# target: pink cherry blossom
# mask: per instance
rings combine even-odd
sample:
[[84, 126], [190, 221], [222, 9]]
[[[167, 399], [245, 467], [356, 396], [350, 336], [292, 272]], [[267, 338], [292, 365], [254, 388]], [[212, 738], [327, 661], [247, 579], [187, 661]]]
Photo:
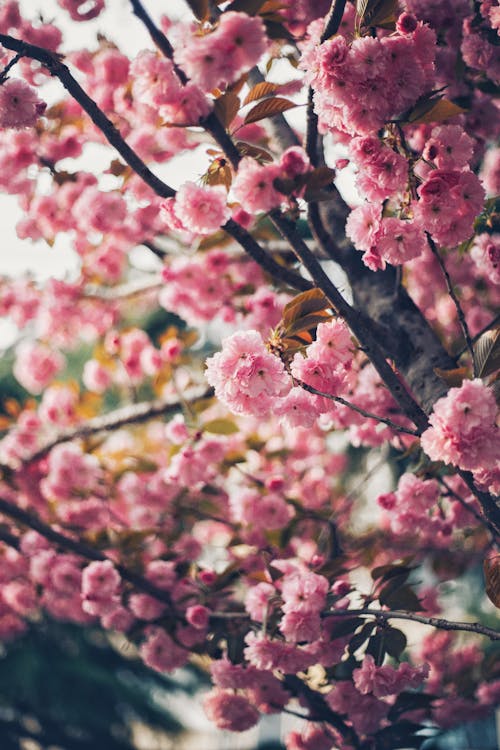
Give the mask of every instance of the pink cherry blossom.
[[217, 396], [232, 410], [236, 413], [260, 416], [270, 412], [275, 397], [283, 395], [292, 386], [281, 361], [267, 351], [260, 335], [255, 331], [250, 330], [242, 333], [236, 333], [224, 340], [222, 344], [222, 351], [207, 360], [206, 378], [215, 389]]
[[450, 389], [447, 395], [437, 401], [429, 421], [432, 426], [422, 434], [421, 443], [424, 450], [433, 460], [441, 460], [447, 463], [455, 464], [464, 469], [493, 468], [500, 459], [500, 443], [495, 421], [498, 411], [493, 392], [479, 378], [471, 381], [465, 380], [462, 386]]
[[41, 100], [34, 89], [23, 80], [18, 78], [9, 78], [0, 85], [0, 127], [5, 128], [12, 128], [19, 129], [34, 126], [39, 118], [44, 112], [47, 104]]
[[206, 187], [197, 186], [194, 182], [187, 182], [182, 185], [176, 194], [174, 210], [176, 216], [183, 226], [190, 231], [201, 234], [209, 234], [218, 230], [230, 217], [230, 210], [226, 203], [226, 191], [222, 186]]

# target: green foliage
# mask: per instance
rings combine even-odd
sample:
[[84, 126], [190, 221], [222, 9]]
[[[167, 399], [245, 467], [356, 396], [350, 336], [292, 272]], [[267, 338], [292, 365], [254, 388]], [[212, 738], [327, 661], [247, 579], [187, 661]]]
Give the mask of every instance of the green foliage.
[[44, 749], [54, 745], [67, 750], [133, 750], [132, 722], [141, 722], [153, 730], [174, 735], [182, 730], [182, 722], [165, 707], [172, 692], [180, 690], [194, 692], [200, 683], [196, 673], [186, 671], [186, 678], [182, 685], [176, 680], [153, 672], [131, 654], [113, 647], [103, 631], [46, 621], [7, 648], [0, 660], [0, 733], [2, 750], [20, 750], [23, 739], [34, 738]]

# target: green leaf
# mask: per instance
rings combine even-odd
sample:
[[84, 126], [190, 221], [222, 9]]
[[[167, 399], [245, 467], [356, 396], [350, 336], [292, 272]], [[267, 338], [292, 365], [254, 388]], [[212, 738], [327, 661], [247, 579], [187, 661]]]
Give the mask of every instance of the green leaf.
[[416, 569], [415, 566], [409, 566], [405, 562], [394, 564], [389, 564], [377, 567], [372, 570], [371, 575], [373, 580], [381, 579], [387, 581], [396, 576], [400, 576], [405, 575], [405, 579], [414, 570]]
[[208, 422], [203, 425], [203, 430], [210, 433], [222, 435], [228, 435], [237, 433], [239, 430], [235, 423], [230, 420], [226, 419], [215, 419]]
[[396, 720], [401, 714], [410, 711], [430, 708], [437, 697], [426, 693], [419, 693], [406, 691], [399, 694], [387, 717], [392, 721]]
[[329, 631], [331, 635], [330, 636], [332, 640], [347, 635], [353, 634], [359, 626], [365, 624], [365, 619], [357, 617], [350, 618], [346, 617], [338, 620]]
[[365, 623], [361, 630], [352, 637], [349, 643], [348, 650], [350, 654], [354, 654], [370, 637], [377, 626], [377, 623], [373, 620], [365, 622]]

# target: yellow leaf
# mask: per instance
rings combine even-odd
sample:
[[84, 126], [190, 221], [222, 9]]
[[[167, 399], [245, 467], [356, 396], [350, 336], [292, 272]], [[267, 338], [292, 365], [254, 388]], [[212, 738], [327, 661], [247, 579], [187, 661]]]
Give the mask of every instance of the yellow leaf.
[[297, 106], [297, 105], [289, 100], [279, 97], [271, 97], [260, 102], [248, 112], [244, 120], [244, 124], [250, 124], [271, 116], [277, 115]]
[[217, 185], [223, 185], [228, 191], [232, 182], [232, 172], [229, 164], [225, 157], [219, 157], [212, 162], [203, 179], [204, 184], [212, 186]]
[[424, 112], [420, 111], [415, 118], [415, 112], [409, 114], [408, 121], [414, 124], [421, 124], [438, 122], [442, 122], [452, 117], [468, 111], [446, 99], [442, 98], [436, 101], [432, 99], [427, 102], [427, 106], [423, 106]]
[[235, 423], [230, 420], [222, 419], [214, 419], [204, 424], [203, 428], [205, 432], [222, 435], [228, 435], [237, 433], [239, 430]]

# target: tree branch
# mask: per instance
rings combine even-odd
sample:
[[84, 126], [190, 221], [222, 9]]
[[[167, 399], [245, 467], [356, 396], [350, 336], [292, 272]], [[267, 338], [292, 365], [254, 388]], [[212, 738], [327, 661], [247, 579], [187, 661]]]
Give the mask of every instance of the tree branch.
[[361, 313], [350, 306], [337, 289], [298, 233], [293, 223], [281, 215], [280, 211], [274, 210], [270, 215], [274, 223], [284, 238], [288, 240], [296, 255], [310, 274], [316, 286], [322, 290], [334, 309], [342, 316], [351, 330], [358, 340], [377, 371], [404, 413], [417, 427], [421, 431], [425, 430], [428, 425], [427, 417], [419, 405], [407, 390], [402, 382], [386, 360], [386, 356], [376, 339], [373, 330], [373, 322]]
[[500, 632], [476, 622], [475, 623], [452, 621], [441, 618], [433, 617], [428, 617], [408, 611], [398, 610], [376, 610], [365, 608], [367, 609], [335, 610], [330, 610], [322, 614], [326, 617], [373, 617], [382, 621], [387, 621], [393, 619], [398, 619], [416, 622], [434, 627], [440, 629], [452, 631], [460, 631], [471, 632], [485, 636], [494, 641], [500, 640]]
[[320, 42], [322, 43], [338, 32], [343, 15], [346, 3], [346, 0], [333, 0], [330, 11], [326, 21]]
[[177, 66], [173, 59], [173, 49], [167, 37], [153, 21], [139, 0], [130, 0], [134, 15], [143, 23], [155, 44], [165, 57], [171, 59], [174, 64], [176, 73], [181, 83], [186, 84], [188, 79], [184, 71]]
[[307, 279], [276, 262], [271, 256], [267, 254], [255, 240], [252, 235], [231, 218], [222, 228], [239, 243], [252, 259], [267, 273], [291, 287], [301, 291], [306, 291], [313, 288], [313, 284]]
[[213, 396], [213, 389], [207, 388], [202, 390], [198, 389], [193, 393], [186, 393], [186, 399], [171, 401], [158, 400], [136, 403], [117, 409], [102, 416], [94, 417], [79, 425], [63, 430], [23, 461], [24, 465], [40, 459], [56, 446], [67, 441], [89, 437], [99, 433], [114, 430], [129, 425], [142, 423], [160, 416], [172, 415], [182, 410], [185, 404], [189, 406], [199, 401]]
[[442, 477], [437, 480], [446, 490], [447, 494], [457, 500], [462, 506], [468, 512], [491, 533], [494, 539], [498, 541], [500, 537], [498, 530], [492, 522], [486, 517], [477, 512], [475, 508], [471, 506], [457, 493], [453, 490], [443, 477]]

